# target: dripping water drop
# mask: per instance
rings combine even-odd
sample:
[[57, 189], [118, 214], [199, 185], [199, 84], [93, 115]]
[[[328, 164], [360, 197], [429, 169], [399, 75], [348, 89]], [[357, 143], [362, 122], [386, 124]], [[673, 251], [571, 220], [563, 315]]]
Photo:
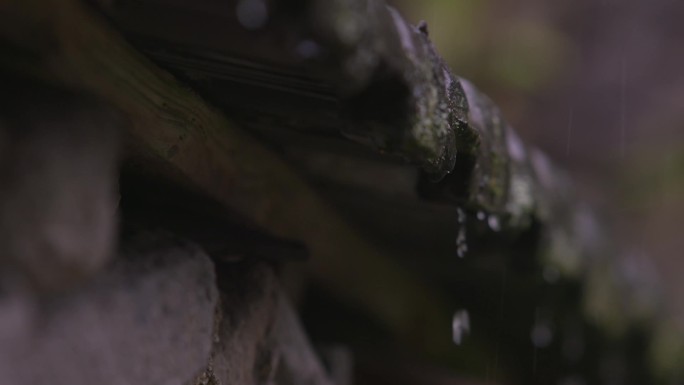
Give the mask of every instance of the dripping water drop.
[[466, 217], [465, 211], [461, 208], [459, 208], [461, 207], [457, 208], [457, 219], [459, 224], [462, 225], [465, 223]]
[[456, 239], [457, 253], [458, 257], [463, 258], [468, 250], [467, 242], [466, 237], [465, 231], [463, 227], [461, 227], [458, 232], [457, 238]]
[[458, 257], [463, 258], [468, 250], [466, 232], [466, 215], [463, 209], [459, 208], [457, 210], [457, 219], [459, 228], [457, 234], [456, 241], [457, 253]]
[[498, 232], [501, 228], [500, 224], [499, 219], [496, 215], [490, 215], [488, 218], [487, 222], [490, 229], [495, 232]]
[[452, 335], [453, 341], [456, 345], [460, 345], [462, 343], [464, 336], [470, 332], [470, 322], [468, 310], [458, 310], [454, 315], [452, 321]]

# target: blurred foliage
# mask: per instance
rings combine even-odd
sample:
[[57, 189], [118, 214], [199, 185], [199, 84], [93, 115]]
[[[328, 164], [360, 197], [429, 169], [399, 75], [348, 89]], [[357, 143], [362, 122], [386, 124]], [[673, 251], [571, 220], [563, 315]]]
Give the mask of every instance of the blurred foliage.
[[624, 168], [620, 178], [621, 182], [621, 188], [625, 193], [622, 197], [621, 202], [623, 206], [644, 210], [650, 210], [654, 205], [665, 206], [676, 205], [684, 196], [684, 145], [675, 143], [667, 148], [662, 147], [643, 149], [632, 156], [628, 166]]
[[529, 98], [522, 98], [521, 95], [532, 96], [547, 91], [567, 79], [575, 64], [577, 53], [572, 41], [543, 13], [526, 11], [525, 7], [511, 9], [501, 2], [489, 0], [473, 1], [428, 0], [423, 1], [396, 0], [392, 2], [414, 23], [424, 19], [428, 24], [430, 36], [438, 50], [450, 65], [454, 73], [470, 80], [494, 99], [514, 126], [518, 126], [523, 115], [531, 113], [533, 107]]

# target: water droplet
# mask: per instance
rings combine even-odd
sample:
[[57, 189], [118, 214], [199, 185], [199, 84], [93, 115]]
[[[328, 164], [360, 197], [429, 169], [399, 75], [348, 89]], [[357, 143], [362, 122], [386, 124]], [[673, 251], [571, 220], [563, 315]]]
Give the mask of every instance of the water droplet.
[[498, 232], [501, 229], [499, 219], [496, 215], [490, 215], [488, 218], [488, 225], [492, 231]]
[[464, 227], [461, 227], [458, 232], [457, 239], [456, 238], [457, 253], [458, 257], [463, 258], [468, 250], [466, 236]]
[[465, 211], [461, 208], [457, 208], [457, 218], [458, 222], [460, 225], [464, 225], [465, 224], [466, 216]]
[[556, 283], [559, 279], [560, 277], [560, 273], [558, 269], [554, 267], [550, 266], [546, 266], [548, 267], [545, 267], [542, 274], [545, 281], [550, 284]]
[[470, 332], [470, 323], [469, 314], [467, 310], [460, 310], [454, 313], [452, 324], [452, 335], [453, 341], [456, 345], [460, 345], [465, 335]]
[[548, 347], [551, 343], [553, 339], [553, 333], [550, 327], [547, 323], [542, 322], [538, 322], [533, 326], [531, 333], [531, 339], [534, 346], [538, 348], [543, 348]]
[[295, 50], [298, 55], [304, 59], [312, 59], [320, 54], [320, 48], [319, 44], [312, 40], [303, 40], [298, 43]]
[[261, 28], [266, 24], [268, 17], [268, 9], [264, 0], [240, 0], [236, 7], [236, 13], [238, 20], [243, 27], [249, 30], [256, 30]]
[[457, 219], [459, 226], [458, 232], [456, 240], [457, 252], [458, 257], [463, 258], [468, 250], [466, 232], [466, 215], [463, 209], [459, 208], [457, 210]]
[[482, 211], [478, 211], [476, 215], [477, 219], [481, 221], [484, 221], [486, 218], [486, 214]]

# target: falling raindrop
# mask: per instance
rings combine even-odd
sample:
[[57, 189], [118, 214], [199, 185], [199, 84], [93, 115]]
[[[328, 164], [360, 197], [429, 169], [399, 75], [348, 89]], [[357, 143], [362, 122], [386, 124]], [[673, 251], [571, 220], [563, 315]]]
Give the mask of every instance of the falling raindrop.
[[460, 345], [462, 343], [464, 336], [470, 332], [470, 323], [469, 314], [467, 310], [460, 310], [454, 313], [452, 324], [452, 335], [453, 341], [456, 345]]
[[625, 126], [626, 124], [626, 113], [627, 115], [626, 106], [626, 70], [624, 54], [620, 62], [621, 66], [620, 81], [620, 154], [623, 158], [625, 154], [626, 134]]
[[495, 215], [489, 215], [487, 223], [491, 230], [496, 232], [500, 231], [501, 227], [500, 225], [499, 218]]
[[463, 209], [459, 208], [457, 210], [457, 219], [459, 227], [457, 235], [456, 240], [457, 253], [458, 257], [463, 258], [468, 250], [466, 234], [466, 224], [465, 226], [466, 219], [466, 215]]
[[468, 250], [467, 242], [466, 237], [465, 231], [463, 227], [462, 226], [459, 230], [456, 241], [457, 249], [457, 253], [458, 257], [463, 258], [467, 252]]
[[459, 208], [461, 207], [457, 208], [457, 219], [459, 224], [462, 225], [465, 223], [466, 217], [465, 211], [461, 208]]
[[266, 24], [268, 17], [268, 9], [264, 0], [240, 0], [236, 7], [236, 13], [238, 20], [243, 27], [249, 30], [256, 30], [261, 28]]
[[567, 130], [566, 145], [566, 155], [570, 155], [570, 147], [572, 134], [573, 124], [573, 119], [574, 111], [572, 107], [571, 106], [569, 114]]

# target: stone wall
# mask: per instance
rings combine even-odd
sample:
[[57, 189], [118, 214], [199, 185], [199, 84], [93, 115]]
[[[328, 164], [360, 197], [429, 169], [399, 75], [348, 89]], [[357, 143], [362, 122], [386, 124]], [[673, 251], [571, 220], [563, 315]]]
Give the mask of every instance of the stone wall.
[[4, 384], [286, 384], [330, 384], [327, 376], [309, 344], [271, 266], [249, 259], [216, 265], [203, 248], [175, 233], [120, 221], [118, 206], [119, 130], [127, 123], [109, 108], [88, 96], [19, 79], [6, 79], [0, 117], [0, 382]]

